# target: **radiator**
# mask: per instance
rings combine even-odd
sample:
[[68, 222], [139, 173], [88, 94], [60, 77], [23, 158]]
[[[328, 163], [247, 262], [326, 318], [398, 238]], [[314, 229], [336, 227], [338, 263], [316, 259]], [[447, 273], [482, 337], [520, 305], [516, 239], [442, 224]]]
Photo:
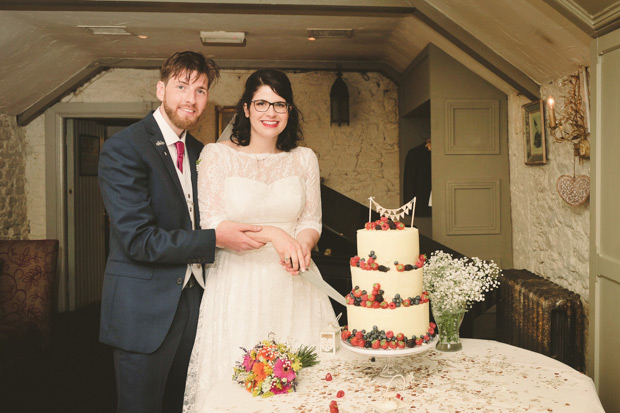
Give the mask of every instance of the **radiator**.
[[579, 295], [526, 270], [502, 270], [503, 275], [499, 289], [497, 307], [497, 339], [502, 342], [541, 353], [565, 363], [580, 371], [584, 372], [584, 317], [582, 303]]

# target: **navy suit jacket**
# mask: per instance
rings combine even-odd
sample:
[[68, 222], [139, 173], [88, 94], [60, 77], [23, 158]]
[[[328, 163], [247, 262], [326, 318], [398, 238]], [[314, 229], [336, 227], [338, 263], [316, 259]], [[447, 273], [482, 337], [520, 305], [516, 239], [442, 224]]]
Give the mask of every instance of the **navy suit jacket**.
[[[188, 263], [210, 263], [214, 261], [215, 245], [215, 230], [192, 230], [187, 204], [174, 164], [153, 113], [106, 140], [102, 148], [99, 163], [99, 180], [105, 206], [110, 219], [110, 249], [105, 272], [101, 309], [100, 340], [104, 343], [130, 352], [151, 353], [161, 345], [172, 323], [182, 291], [182, 285]], [[204, 145], [187, 133], [186, 150], [191, 169], [196, 227], [200, 229], [197, 196], [197, 180], [196, 161]]]

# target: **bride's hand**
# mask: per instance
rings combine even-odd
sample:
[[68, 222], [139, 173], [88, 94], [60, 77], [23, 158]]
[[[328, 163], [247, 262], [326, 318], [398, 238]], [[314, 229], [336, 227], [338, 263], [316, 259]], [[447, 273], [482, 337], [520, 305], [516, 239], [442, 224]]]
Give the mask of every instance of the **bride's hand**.
[[293, 275], [298, 275], [300, 268], [304, 269], [307, 267], [306, 262], [306, 253], [301, 243], [291, 236], [285, 231], [280, 228], [273, 226], [265, 225], [260, 232], [247, 233], [249, 237], [261, 242], [271, 242], [278, 254], [280, 259], [280, 263], [286, 271]]

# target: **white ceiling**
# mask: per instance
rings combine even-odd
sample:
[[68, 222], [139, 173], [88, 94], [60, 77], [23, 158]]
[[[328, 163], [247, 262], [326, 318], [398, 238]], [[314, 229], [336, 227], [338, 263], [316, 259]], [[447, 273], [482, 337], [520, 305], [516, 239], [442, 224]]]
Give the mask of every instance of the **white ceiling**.
[[[212, 56], [223, 68], [255, 68], [267, 66], [303, 70], [335, 70], [380, 71], [396, 82], [422, 49], [431, 41], [505, 91], [516, 90], [529, 96], [537, 94], [538, 86], [590, 63], [589, 47], [592, 39], [617, 27], [620, 4], [617, 0], [275, 0], [182, 1], [118, 0], [84, 0], [71, 2], [50, 0], [1, 0], [0, 5], [0, 113], [16, 115], [21, 124], [27, 123], [60, 98], [96, 74], [111, 67], [157, 67], [169, 54], [182, 49], [197, 50]], [[245, 31], [246, 46], [202, 46], [199, 31]], [[318, 39], [312, 42], [306, 39], [306, 28], [353, 29], [350, 39]], [[79, 25], [126, 26], [133, 36], [94, 36]], [[136, 35], [147, 35], [148, 39], [140, 39]]]

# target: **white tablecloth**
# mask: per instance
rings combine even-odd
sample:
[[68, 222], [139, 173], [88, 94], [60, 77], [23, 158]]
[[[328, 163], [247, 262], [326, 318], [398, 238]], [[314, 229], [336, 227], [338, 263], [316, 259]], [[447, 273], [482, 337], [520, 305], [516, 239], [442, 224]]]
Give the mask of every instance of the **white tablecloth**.
[[[433, 349], [423, 353], [394, 359], [397, 365], [410, 373], [411, 381], [398, 391], [411, 411], [424, 412], [604, 412], [591, 379], [587, 376], [560, 362], [540, 354], [491, 340], [463, 339], [463, 351], [451, 353], [439, 352]], [[379, 357], [373, 362], [369, 357], [358, 355], [342, 347], [336, 355], [321, 355], [321, 361], [319, 365], [301, 370], [297, 392], [265, 398], [253, 397], [242, 386], [231, 381], [222, 381], [210, 391], [208, 411], [237, 412], [329, 412], [329, 402], [336, 399], [341, 412], [373, 412], [372, 403], [381, 399], [388, 389], [374, 378], [384, 365], [385, 361]], [[332, 382], [323, 380], [328, 371], [333, 376]], [[338, 390], [343, 390], [346, 394], [341, 398], [336, 397]]]

